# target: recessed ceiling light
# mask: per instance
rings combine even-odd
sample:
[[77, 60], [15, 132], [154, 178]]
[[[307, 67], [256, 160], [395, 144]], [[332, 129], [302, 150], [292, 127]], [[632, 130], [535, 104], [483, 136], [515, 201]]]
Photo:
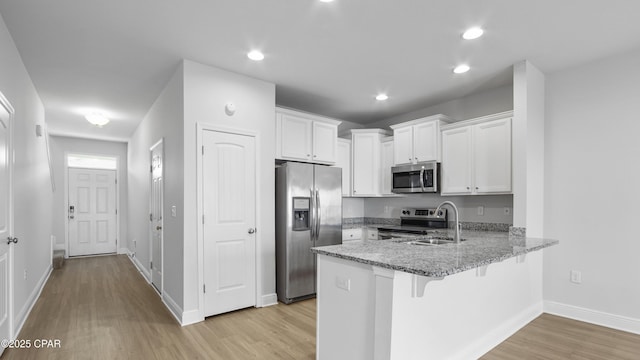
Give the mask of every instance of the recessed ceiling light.
[[468, 29], [462, 34], [463, 39], [468, 40], [476, 39], [482, 36], [484, 32], [482, 28], [478, 27], [473, 27]]
[[453, 70], [454, 73], [459, 74], [465, 73], [470, 70], [470, 68], [469, 66], [465, 64], [461, 64], [461, 65], [456, 66]]
[[264, 59], [264, 54], [261, 52], [257, 50], [252, 50], [254, 51], [250, 51], [247, 55], [248, 58], [255, 61], [260, 61]]
[[387, 95], [383, 93], [376, 95], [376, 100], [381, 101], [387, 100], [388, 99], [388, 95]]
[[85, 119], [92, 124], [101, 127], [105, 125], [111, 121], [105, 116], [99, 113], [91, 113], [86, 115], [85, 114]]

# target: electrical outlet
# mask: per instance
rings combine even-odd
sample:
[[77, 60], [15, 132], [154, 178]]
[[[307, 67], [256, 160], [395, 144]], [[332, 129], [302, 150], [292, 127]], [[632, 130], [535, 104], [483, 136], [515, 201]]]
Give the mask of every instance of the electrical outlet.
[[28, 274], [27, 270], [25, 268], [24, 273], [24, 280], [27, 280]]
[[391, 211], [391, 207], [389, 206], [384, 206], [384, 212], [385, 214], [389, 214]]
[[504, 215], [510, 215], [511, 211], [512, 210], [508, 207], [504, 207]]
[[483, 216], [484, 214], [484, 206], [478, 206], [477, 209], [477, 215], [479, 216]]
[[337, 276], [336, 279], [336, 287], [348, 291], [350, 291], [350, 279], [339, 276]]
[[581, 277], [581, 272], [576, 270], [571, 270], [570, 273], [570, 282], [577, 284], [581, 284], [582, 280]]
[[172, 217], [176, 217], [177, 215], [177, 207], [175, 206], [171, 206], [171, 215]]

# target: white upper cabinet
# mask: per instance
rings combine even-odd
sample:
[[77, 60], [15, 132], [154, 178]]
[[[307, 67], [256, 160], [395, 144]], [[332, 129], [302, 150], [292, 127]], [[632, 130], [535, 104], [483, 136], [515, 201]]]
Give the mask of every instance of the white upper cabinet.
[[351, 140], [347, 139], [338, 138], [337, 143], [337, 157], [335, 166], [342, 168], [342, 196], [351, 196]]
[[446, 195], [475, 194], [500, 194], [509, 193], [513, 190], [511, 184], [512, 178], [511, 121], [512, 111], [453, 124], [444, 127], [442, 133], [442, 174], [441, 181], [442, 185], [441, 194]]
[[381, 195], [396, 195], [392, 191], [392, 182], [391, 169], [394, 165], [394, 137], [388, 137], [383, 139], [382, 138], [381, 147]]
[[335, 164], [337, 155], [337, 131], [340, 121], [335, 120], [315, 115], [283, 108], [276, 108], [276, 158], [278, 159], [302, 161], [306, 162], [328, 164]]
[[447, 124], [451, 119], [443, 115], [435, 115], [398, 124], [392, 125], [394, 140], [394, 165], [411, 164], [426, 161], [441, 161], [440, 149], [441, 147], [440, 143], [441, 139], [440, 126]]
[[380, 196], [381, 192], [381, 147], [382, 139], [389, 134], [387, 131], [380, 129], [352, 129], [352, 192], [353, 196]]

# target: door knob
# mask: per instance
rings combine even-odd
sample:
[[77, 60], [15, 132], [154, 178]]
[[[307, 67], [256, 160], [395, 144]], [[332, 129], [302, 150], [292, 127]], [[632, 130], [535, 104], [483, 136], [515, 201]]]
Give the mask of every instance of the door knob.
[[156, 226], [156, 230], [161, 230], [162, 228], [162, 226]]
[[7, 241], [8, 239], [7, 244], [15, 243], [18, 243], [18, 238], [16, 237], [9, 237], [8, 236]]
[[255, 233], [255, 229], [253, 228], [249, 228], [248, 231], [249, 234], [251, 234]]

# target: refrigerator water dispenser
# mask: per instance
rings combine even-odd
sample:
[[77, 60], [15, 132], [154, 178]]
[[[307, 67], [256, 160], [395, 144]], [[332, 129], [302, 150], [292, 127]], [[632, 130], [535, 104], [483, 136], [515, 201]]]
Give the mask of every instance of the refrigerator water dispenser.
[[293, 197], [293, 222], [292, 231], [304, 231], [310, 229], [310, 225], [309, 221], [310, 217], [310, 197]]

